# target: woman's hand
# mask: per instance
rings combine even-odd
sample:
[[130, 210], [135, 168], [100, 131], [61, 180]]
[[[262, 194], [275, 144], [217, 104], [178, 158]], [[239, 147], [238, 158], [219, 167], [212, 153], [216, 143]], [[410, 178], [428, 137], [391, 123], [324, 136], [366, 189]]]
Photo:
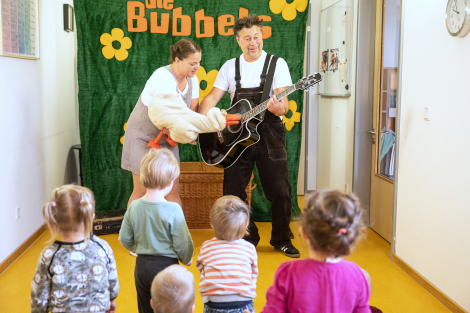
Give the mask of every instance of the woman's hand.
[[168, 135], [166, 136], [170, 137], [170, 133], [169, 129], [168, 129], [164, 127], [162, 130], [163, 134]]

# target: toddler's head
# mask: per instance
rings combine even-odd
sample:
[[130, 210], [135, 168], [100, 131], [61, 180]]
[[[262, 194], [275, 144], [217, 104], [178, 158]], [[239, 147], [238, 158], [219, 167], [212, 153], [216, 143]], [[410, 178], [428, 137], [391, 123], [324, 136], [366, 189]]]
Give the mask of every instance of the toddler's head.
[[215, 233], [216, 238], [229, 241], [236, 240], [244, 237], [247, 232], [250, 214], [248, 205], [235, 196], [225, 196], [218, 199], [213, 206], [210, 212], [210, 221]]
[[301, 225], [305, 234], [309, 240], [312, 249], [324, 253], [330, 254], [336, 257], [345, 256], [350, 254], [358, 241], [358, 238], [365, 228], [362, 218], [362, 211], [358, 200], [354, 195], [334, 190], [324, 190], [310, 194], [307, 199], [307, 205], [301, 219]]
[[184, 267], [176, 264], [168, 267], [156, 275], [152, 283], [151, 290], [151, 305], [155, 313], [188, 313], [193, 312], [195, 300], [195, 283], [193, 274]]
[[93, 194], [88, 188], [74, 185], [65, 185], [55, 189], [52, 193], [51, 201], [45, 204], [43, 208], [43, 213], [46, 223], [50, 230], [52, 241], [60, 233], [74, 232], [83, 228], [85, 240], [89, 239], [93, 227], [94, 207], [94, 199]]
[[141, 161], [140, 179], [144, 187], [148, 189], [163, 189], [166, 187], [179, 176], [180, 172], [178, 162], [174, 155], [167, 148], [163, 148], [156, 150], [152, 149], [145, 155]]

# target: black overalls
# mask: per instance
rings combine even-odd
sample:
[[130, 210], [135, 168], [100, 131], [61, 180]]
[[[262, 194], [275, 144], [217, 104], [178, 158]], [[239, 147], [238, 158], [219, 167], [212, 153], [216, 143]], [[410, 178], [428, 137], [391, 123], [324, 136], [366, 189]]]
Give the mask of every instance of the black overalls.
[[[290, 243], [294, 237], [289, 226], [292, 210], [291, 187], [289, 181], [284, 125], [279, 117], [266, 110], [263, 121], [258, 127], [260, 138], [259, 142], [249, 147], [245, 151], [235, 163], [224, 171], [224, 180], [223, 191], [224, 195], [234, 195], [244, 200], [247, 196], [245, 190], [250, 178], [255, 162], [257, 167], [265, 196], [272, 203], [271, 208], [272, 230], [270, 244], [276, 247], [282, 247]], [[269, 71], [271, 75], [267, 75], [271, 57], [268, 53], [262, 72], [260, 86], [253, 88], [241, 88], [240, 80], [239, 57], [235, 60], [236, 68], [235, 74], [236, 88], [232, 103], [232, 105], [241, 99], [247, 99], [257, 105], [269, 98], [269, 93], [271, 86], [277, 57], [273, 57]], [[243, 238], [256, 246], [260, 239], [257, 227], [250, 215], [249, 234]], [[268, 91], [263, 95], [265, 84]]]

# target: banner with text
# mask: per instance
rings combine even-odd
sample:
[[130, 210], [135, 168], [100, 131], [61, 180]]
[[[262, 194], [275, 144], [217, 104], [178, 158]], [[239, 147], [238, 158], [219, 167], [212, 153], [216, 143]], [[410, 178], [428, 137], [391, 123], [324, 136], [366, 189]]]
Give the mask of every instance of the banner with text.
[[[138, 1], [116, 0], [74, 0], [77, 31], [77, 65], [79, 89], [79, 114], [82, 151], [82, 173], [85, 185], [94, 192], [97, 212], [125, 208], [133, 187], [132, 174], [120, 168], [123, 138], [127, 121], [147, 80], [156, 69], [169, 63], [169, 46], [183, 38], [190, 38], [197, 42], [202, 49], [201, 67], [197, 73], [200, 84], [200, 101], [210, 91], [220, 68], [228, 59], [240, 56], [242, 52], [233, 34], [233, 26], [238, 18], [254, 14], [258, 14], [264, 23], [263, 29], [264, 51], [286, 59], [294, 84], [303, 76], [304, 50], [308, 0], [302, 0], [260, 0], [225, 1], [213, 0], [194, 1], [188, 0], [148, 0]], [[289, 171], [295, 215], [300, 213], [297, 202], [297, 185], [301, 138], [301, 116], [304, 92], [298, 91], [289, 96], [290, 110], [283, 119], [286, 131]], [[252, 204], [255, 220], [270, 221], [270, 203], [264, 196], [256, 167], [254, 183], [258, 185], [253, 191]], [[197, 146], [179, 144], [181, 162], [202, 161]], [[221, 108], [228, 108], [231, 102], [227, 93], [217, 105]]]

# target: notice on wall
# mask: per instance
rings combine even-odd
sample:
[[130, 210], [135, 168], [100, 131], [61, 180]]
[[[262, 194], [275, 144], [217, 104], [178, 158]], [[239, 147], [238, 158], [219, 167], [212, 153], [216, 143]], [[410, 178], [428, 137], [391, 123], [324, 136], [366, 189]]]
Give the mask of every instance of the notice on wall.
[[3, 51], [7, 53], [12, 53], [10, 31], [11, 33], [10, 26], [10, 0], [1, 0], [2, 16], [1, 18], [2, 22], [2, 35]]
[[37, 31], [38, 19], [38, 0], [0, 0], [0, 33], [1, 37], [0, 44], [0, 55], [14, 57], [20, 57], [37, 59], [39, 56], [37, 47], [38, 29]]
[[346, 59], [341, 59], [339, 63], [339, 79], [342, 83], [343, 82], [347, 81], [347, 63]]

